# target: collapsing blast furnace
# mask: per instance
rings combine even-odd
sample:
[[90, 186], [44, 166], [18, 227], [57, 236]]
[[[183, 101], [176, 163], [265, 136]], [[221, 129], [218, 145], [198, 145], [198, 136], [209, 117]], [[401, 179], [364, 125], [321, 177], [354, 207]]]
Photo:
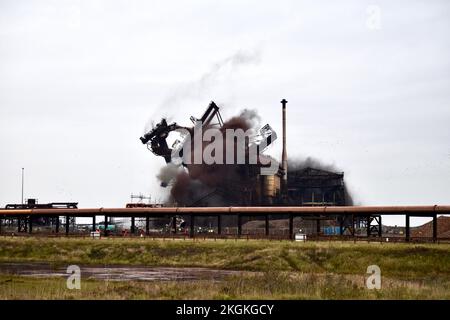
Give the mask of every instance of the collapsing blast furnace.
[[[192, 127], [179, 126], [176, 122], [169, 124], [164, 118], [150, 131], [139, 139], [156, 155], [164, 157], [166, 164], [157, 175], [163, 187], [171, 186], [170, 195], [167, 205], [187, 206], [253, 206], [276, 205], [346, 205], [346, 194], [343, 182], [343, 173], [335, 173], [324, 170], [318, 165], [314, 168], [306, 166], [314, 162], [309, 159], [305, 162], [292, 162], [289, 167], [289, 177], [287, 176], [288, 166], [286, 147], [286, 102], [283, 98], [283, 156], [281, 165], [263, 152], [277, 139], [276, 133], [268, 123], [259, 130], [256, 129], [258, 117], [255, 111], [244, 110], [238, 115], [224, 122], [220, 114], [219, 107], [212, 101], [201, 118], [191, 117]], [[218, 154], [216, 139], [201, 139], [200, 145], [195, 144], [196, 134], [201, 134], [208, 130], [216, 131], [224, 140], [219, 146], [222, 155]], [[202, 158], [200, 162], [194, 160], [197, 149], [206, 150], [216, 147], [212, 154], [215, 158], [215, 162], [211, 163]], [[182, 141], [177, 140], [170, 148], [167, 142], [168, 135], [174, 131], [179, 131], [183, 137]], [[246, 132], [244, 144], [235, 139], [226, 135], [230, 132]], [[276, 163], [274, 172], [261, 174], [263, 169]], [[256, 161], [251, 161], [253, 150], [256, 154]], [[239, 154], [244, 155], [244, 160], [237, 158]], [[231, 153], [233, 162], [227, 158]]]

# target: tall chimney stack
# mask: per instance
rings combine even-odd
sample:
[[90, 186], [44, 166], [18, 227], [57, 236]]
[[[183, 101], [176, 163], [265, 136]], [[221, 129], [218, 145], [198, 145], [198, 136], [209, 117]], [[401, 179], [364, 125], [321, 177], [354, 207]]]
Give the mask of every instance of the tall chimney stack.
[[284, 174], [282, 180], [282, 192], [286, 197], [287, 195], [287, 168], [288, 170], [287, 163], [287, 159], [286, 138], [286, 105], [288, 101], [285, 99], [281, 100], [282, 106], [282, 130], [283, 137], [282, 158], [282, 168], [284, 172]]

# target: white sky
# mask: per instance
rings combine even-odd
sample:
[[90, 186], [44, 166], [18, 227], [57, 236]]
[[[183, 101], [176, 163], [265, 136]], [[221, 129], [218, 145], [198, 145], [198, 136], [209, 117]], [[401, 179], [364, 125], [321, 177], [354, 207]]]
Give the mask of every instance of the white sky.
[[[288, 155], [294, 157], [311, 156], [335, 165], [345, 172], [345, 179], [357, 203], [365, 205], [413, 205], [450, 204], [450, 1], [207, 1], [0, 1], [0, 206], [21, 201], [21, 168], [26, 167], [25, 198], [38, 198], [41, 203], [56, 201], [78, 201], [81, 207], [123, 207], [132, 193], [150, 194], [156, 199], [164, 197], [155, 177], [164, 160], [151, 154], [138, 139], [152, 120], [157, 121], [164, 115], [181, 124], [189, 124], [189, 115], [200, 116], [211, 99], [221, 104], [223, 117], [231, 116], [244, 107], [258, 110], [263, 123], [269, 123], [281, 134], [280, 99], [288, 99]], [[370, 5], [376, 5], [380, 12], [379, 29], [370, 28], [372, 19]], [[403, 218], [385, 217], [384, 223], [403, 224]], [[280, 142], [270, 152], [276, 156], [280, 156]]]

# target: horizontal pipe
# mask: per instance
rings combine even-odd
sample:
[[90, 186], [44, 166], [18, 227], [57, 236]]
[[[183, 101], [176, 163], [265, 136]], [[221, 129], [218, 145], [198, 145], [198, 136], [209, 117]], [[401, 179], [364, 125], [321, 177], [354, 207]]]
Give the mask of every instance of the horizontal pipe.
[[412, 216], [426, 216], [436, 214], [450, 214], [450, 206], [433, 205], [435, 206], [348, 206], [316, 207], [174, 207], [152, 208], [103, 208], [69, 209], [0, 209], [0, 216], [27, 216], [32, 215], [47, 216], [68, 215], [78, 217], [91, 217], [95, 215], [106, 215], [116, 217], [147, 216], [155, 216], [192, 214], [199, 215], [232, 214], [257, 215], [260, 214], [280, 214], [315, 215], [319, 214], [328, 215], [343, 215], [347, 214], [362, 215], [372, 214], [393, 215], [403, 215], [408, 214]]

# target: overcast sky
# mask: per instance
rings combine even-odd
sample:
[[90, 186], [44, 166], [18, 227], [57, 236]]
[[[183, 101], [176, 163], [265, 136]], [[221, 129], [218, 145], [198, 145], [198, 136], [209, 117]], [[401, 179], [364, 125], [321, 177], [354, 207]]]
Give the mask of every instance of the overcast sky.
[[[241, 1], [0, 1], [0, 206], [21, 201], [21, 168], [25, 167], [25, 198], [38, 198], [41, 203], [56, 201], [78, 201], [80, 207], [124, 207], [132, 193], [150, 194], [157, 200], [164, 196], [155, 176], [165, 160], [154, 156], [138, 139], [151, 124], [164, 116], [181, 124], [189, 124], [189, 115], [200, 117], [211, 99], [219, 103], [225, 118], [244, 108], [257, 109], [262, 121], [281, 133], [280, 99], [288, 99], [288, 153], [290, 157], [313, 157], [334, 165], [345, 172], [345, 181], [359, 205], [419, 205], [450, 204], [450, 1]], [[385, 218], [384, 223], [403, 224], [403, 218]], [[269, 152], [280, 157], [281, 147], [279, 141]]]

